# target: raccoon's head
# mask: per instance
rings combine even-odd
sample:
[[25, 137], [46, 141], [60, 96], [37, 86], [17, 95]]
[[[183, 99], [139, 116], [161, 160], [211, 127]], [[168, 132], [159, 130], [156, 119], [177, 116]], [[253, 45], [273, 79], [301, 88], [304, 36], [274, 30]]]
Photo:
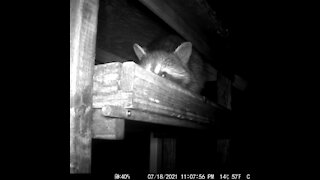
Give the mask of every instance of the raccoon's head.
[[181, 85], [187, 85], [190, 81], [190, 72], [188, 68], [188, 63], [190, 56], [192, 52], [192, 44], [189, 42], [184, 42], [180, 46], [176, 48], [174, 52], [168, 52], [160, 50], [149, 52], [144, 48], [143, 48], [137, 44], [134, 44], [133, 48], [140, 62], [140, 66], [141, 66], [148, 71], [152, 72], [164, 78], [168, 79], [177, 83]]

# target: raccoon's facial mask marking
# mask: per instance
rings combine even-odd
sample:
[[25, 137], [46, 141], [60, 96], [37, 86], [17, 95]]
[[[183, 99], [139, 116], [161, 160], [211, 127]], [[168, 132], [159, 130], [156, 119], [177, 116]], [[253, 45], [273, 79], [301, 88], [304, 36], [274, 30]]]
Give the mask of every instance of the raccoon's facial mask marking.
[[169, 75], [177, 79], [182, 79], [186, 78], [187, 73], [186, 72], [184, 69], [175, 67], [173, 66], [163, 66], [160, 73], [164, 74], [164, 76], [168, 76]]
[[146, 72], [147, 71], [152, 72], [151, 68], [152, 70], [152, 65], [150, 64], [149, 64], [145, 65]]
[[157, 51], [149, 52], [137, 44], [134, 44], [133, 48], [140, 62], [140, 66], [141, 66], [146, 70], [162, 77], [176, 82], [180, 84], [186, 84], [190, 82], [190, 76], [189, 72], [185, 69], [189, 60], [190, 56], [192, 52], [192, 46], [190, 42], [186, 42], [181, 44], [173, 53], [169, 53], [164, 51]]
[[[183, 43], [184, 39], [175, 35], [168, 35], [167, 37], [163, 37], [158, 39], [154, 39], [153, 41], [148, 44], [147, 48], [140, 47], [138, 44], [134, 44], [133, 47], [136, 56], [138, 60], [138, 64], [144, 69], [159, 76], [177, 84], [195, 93], [199, 94], [204, 87], [204, 82], [208, 80], [207, 76], [211, 76], [208, 70], [204, 65], [203, 60], [198, 51], [192, 48], [192, 42], [184, 42]], [[214, 75], [216, 78], [216, 72], [214, 71]]]
[[162, 65], [161, 64], [157, 64], [154, 70], [154, 73], [159, 74], [162, 67]]

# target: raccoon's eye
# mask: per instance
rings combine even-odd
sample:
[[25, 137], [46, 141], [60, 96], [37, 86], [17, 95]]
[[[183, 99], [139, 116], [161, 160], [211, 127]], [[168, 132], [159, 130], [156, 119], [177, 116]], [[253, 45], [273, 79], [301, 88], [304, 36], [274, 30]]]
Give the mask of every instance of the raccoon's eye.
[[161, 77], [165, 78], [167, 75], [167, 73], [165, 72], [161, 72], [160, 75]]

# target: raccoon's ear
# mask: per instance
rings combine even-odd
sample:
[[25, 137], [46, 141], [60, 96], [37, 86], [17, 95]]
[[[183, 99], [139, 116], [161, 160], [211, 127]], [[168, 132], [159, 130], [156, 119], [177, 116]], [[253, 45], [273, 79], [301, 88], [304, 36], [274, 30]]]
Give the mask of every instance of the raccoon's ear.
[[182, 43], [179, 47], [178, 46], [174, 52], [174, 54], [178, 56], [181, 59], [182, 63], [186, 65], [188, 62], [192, 52], [192, 43], [190, 42], [186, 42]]
[[139, 60], [141, 60], [143, 56], [147, 55], [146, 54], [146, 50], [137, 44], [135, 43], [133, 46], [133, 48], [135, 52], [135, 53]]

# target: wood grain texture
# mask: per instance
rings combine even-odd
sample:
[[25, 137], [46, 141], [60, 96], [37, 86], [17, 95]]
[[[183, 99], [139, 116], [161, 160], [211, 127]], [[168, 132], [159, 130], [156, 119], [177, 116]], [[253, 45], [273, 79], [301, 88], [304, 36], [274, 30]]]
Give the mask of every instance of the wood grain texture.
[[119, 82], [121, 74], [122, 64], [123, 63], [117, 62], [113, 62], [111, 63], [103, 64], [94, 67], [94, 72], [93, 83], [94, 81], [93, 90], [93, 94], [97, 93], [100, 94], [109, 94], [117, 92], [119, 89]]
[[150, 133], [150, 156], [149, 169], [149, 173], [161, 173], [170, 172], [174, 171], [176, 164], [176, 141], [178, 141], [174, 138], [163, 138], [155, 137], [154, 133]]
[[89, 173], [91, 170], [91, 138], [92, 108], [92, 91], [93, 83], [92, 79], [94, 70], [95, 50], [96, 41], [97, 25], [98, 0], [70, 0], [70, 173]]
[[161, 159], [162, 149], [162, 142], [160, 138], [154, 137], [154, 133], [151, 133], [150, 136], [150, 145], [149, 168], [149, 173], [159, 173], [159, 168], [160, 170], [162, 161], [161, 163], [162, 157]]
[[101, 109], [95, 109], [93, 115], [93, 125], [92, 123], [93, 138], [100, 139], [119, 140], [120, 140], [124, 139], [125, 123], [124, 119], [118, 118], [113, 118], [104, 116]]
[[[225, 109], [215, 103], [204, 101], [204, 98], [189, 91], [184, 89], [176, 84], [152, 73], [146, 71], [133, 62], [126, 62], [116, 66], [122, 69], [116, 73], [122, 74], [119, 77], [119, 89], [115, 91], [110, 91], [110, 94], [106, 90], [113, 81], [103, 81], [107, 83], [101, 85], [100, 81], [93, 84], [100, 87], [94, 87], [93, 98], [93, 108], [106, 108], [111, 110], [105, 116], [122, 118], [125, 119], [152, 123], [170, 125], [174, 126], [193, 127], [198, 128], [202, 126], [211, 125], [215, 120], [217, 114], [224, 111]], [[113, 73], [112, 71], [102, 70], [102, 67], [109, 68], [108, 64], [103, 65], [95, 65], [97, 66], [101, 66], [101, 68], [96, 67], [95, 69], [100, 71], [96, 74], [101, 78], [94, 78], [94, 80], [103, 79], [102, 77]], [[109, 67], [114, 67], [111, 63]], [[119, 107], [121, 109], [113, 108], [115, 107]]]
[[177, 139], [175, 138], [163, 138], [162, 141], [162, 152], [163, 150], [162, 157], [162, 164], [161, 171], [164, 172], [171, 172], [175, 170], [176, 164], [176, 149]]

